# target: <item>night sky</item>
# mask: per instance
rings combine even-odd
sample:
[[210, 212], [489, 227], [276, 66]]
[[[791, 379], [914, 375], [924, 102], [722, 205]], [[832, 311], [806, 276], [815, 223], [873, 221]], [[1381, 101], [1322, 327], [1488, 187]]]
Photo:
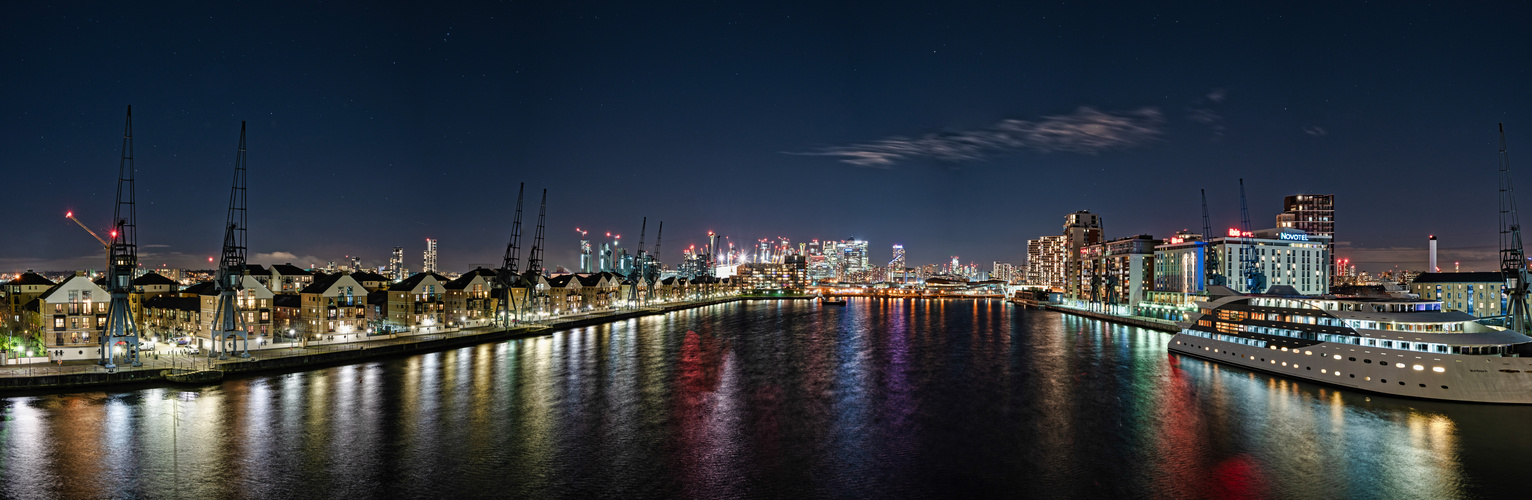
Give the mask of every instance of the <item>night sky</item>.
[[1532, 184], [1532, 83], [1527, 62], [1532, 8], [1447, 2], [1431, 6], [1344, 2], [1252, 7], [1241, 2], [1175, 7], [926, 2], [718, 4], [525, 2], [444, 7], [253, 3], [146, 7], [118, 2], [86, 5], [10, 4], [0, 25], [3, 207], [0, 219], [0, 271], [103, 267], [99, 245], [62, 215], [71, 209], [95, 229], [109, 226], [125, 108], [134, 106], [141, 250], [146, 264], [201, 268], [219, 250], [240, 120], [248, 120], [251, 262], [309, 265], [359, 255], [367, 266], [383, 265], [392, 246], [406, 247], [407, 266], [418, 270], [425, 237], [440, 239], [442, 268], [454, 271], [497, 265], [508, 239], [517, 183], [527, 182], [529, 243], [539, 189], [549, 188], [547, 265], [577, 265], [577, 226], [636, 244], [641, 217], [665, 222], [663, 260], [674, 265], [685, 245], [702, 243], [710, 228], [745, 243], [762, 237], [867, 239], [876, 263], [887, 262], [891, 243], [905, 244], [911, 263], [1024, 261], [1026, 240], [1059, 232], [1065, 214], [1084, 208], [1102, 214], [1108, 238], [1200, 227], [1199, 188], [1207, 188], [1215, 232], [1238, 224], [1238, 178], [1246, 179], [1253, 227], [1271, 227], [1285, 194], [1337, 194], [1339, 254], [1372, 269], [1423, 267], [1426, 235], [1440, 236], [1443, 262], [1487, 271], [1496, 249], [1496, 122], [1505, 122], [1513, 169]]

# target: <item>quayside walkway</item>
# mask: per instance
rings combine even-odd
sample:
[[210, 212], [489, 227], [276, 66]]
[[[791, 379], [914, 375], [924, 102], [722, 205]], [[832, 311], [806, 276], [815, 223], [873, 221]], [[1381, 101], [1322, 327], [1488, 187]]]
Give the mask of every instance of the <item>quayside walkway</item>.
[[93, 360], [68, 361], [60, 363], [0, 366], [0, 394], [13, 391], [66, 389], [119, 384], [164, 381], [164, 371], [219, 370], [229, 374], [300, 370], [324, 365], [354, 362], [377, 357], [440, 350], [502, 340], [546, 334], [559, 330], [744, 300], [793, 300], [810, 298], [805, 296], [729, 296], [657, 305], [630, 309], [563, 316], [550, 321], [528, 322], [509, 327], [487, 326], [447, 332], [406, 335], [390, 338], [302, 346], [295, 344], [285, 348], [268, 348], [251, 351], [252, 358], [214, 359], [204, 354], [186, 354], [180, 350], [146, 351], [140, 355], [142, 367], [132, 367], [120, 361], [116, 371], [110, 372]]

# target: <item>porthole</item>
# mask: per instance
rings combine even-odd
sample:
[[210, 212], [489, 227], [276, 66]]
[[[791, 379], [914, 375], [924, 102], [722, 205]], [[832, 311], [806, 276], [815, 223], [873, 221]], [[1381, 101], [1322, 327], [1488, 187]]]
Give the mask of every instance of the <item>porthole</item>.
[[1440, 387], [1443, 389], [1448, 389], [1448, 386], [1444, 385]]
[[1351, 357], [1347, 359], [1352, 362], [1356, 361], [1356, 358], [1352, 357]]
[[1267, 360], [1265, 358], [1261, 358], [1261, 362], [1262, 360], [1263, 362]]
[[1404, 386], [1405, 384], [1405, 382], [1401, 381], [1397, 383], [1401, 386]]
[[1386, 379], [1385, 379], [1380, 379], [1381, 383], [1385, 383], [1386, 385], [1387, 381]]
[[1422, 388], [1424, 388], [1427, 386], [1424, 384], [1420, 384], [1418, 385]]
[[1369, 364], [1373, 362], [1369, 359], [1364, 359], [1364, 363], [1368, 363]]
[[1306, 367], [1306, 370], [1312, 370], [1312, 367]]
[[1355, 375], [1354, 374], [1350, 374], [1349, 377], [1351, 378], [1355, 378]]

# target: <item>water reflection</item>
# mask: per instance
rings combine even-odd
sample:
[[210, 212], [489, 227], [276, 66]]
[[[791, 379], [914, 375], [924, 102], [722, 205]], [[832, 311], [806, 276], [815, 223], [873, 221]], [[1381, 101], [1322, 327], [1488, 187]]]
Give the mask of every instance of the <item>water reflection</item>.
[[580, 496], [685, 497], [792, 496], [864, 497], [1007, 496], [1096, 496], [1439, 497], [1510, 495], [1521, 474], [1517, 457], [1532, 445], [1522, 428], [1532, 417], [1532, 408], [1410, 401], [1344, 391], [1165, 353], [1163, 334], [1052, 313], [1018, 310], [999, 301], [853, 299], [847, 307], [826, 308], [807, 302], [735, 303], [571, 330], [546, 336], [305, 372], [229, 380], [217, 388], [161, 388], [10, 397], [0, 401], [0, 497], [285, 497], [340, 498], [472, 496], [515, 497]]

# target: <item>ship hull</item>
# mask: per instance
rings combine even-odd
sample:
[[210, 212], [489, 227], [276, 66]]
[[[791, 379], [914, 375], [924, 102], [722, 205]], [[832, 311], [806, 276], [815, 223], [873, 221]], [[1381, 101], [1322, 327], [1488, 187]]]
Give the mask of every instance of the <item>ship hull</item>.
[[1512, 404], [1532, 404], [1532, 358], [1443, 354], [1386, 349], [1339, 343], [1324, 342], [1304, 348], [1284, 351], [1178, 333], [1169, 340], [1168, 351], [1219, 362], [1289, 378], [1318, 382], [1350, 389], [1406, 397], [1451, 401]]

